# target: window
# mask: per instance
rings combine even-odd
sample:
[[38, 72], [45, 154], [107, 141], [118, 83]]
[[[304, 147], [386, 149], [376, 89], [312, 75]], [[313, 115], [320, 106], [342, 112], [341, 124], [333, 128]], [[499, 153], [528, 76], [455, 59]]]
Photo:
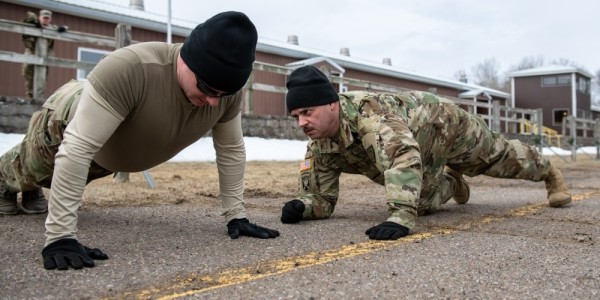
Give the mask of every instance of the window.
[[542, 77], [542, 86], [555, 86], [557, 81], [557, 78], [554, 76], [545, 76], [547, 77]]
[[566, 85], [571, 85], [571, 76], [569, 75], [560, 75], [556, 76], [546, 76], [542, 77], [542, 87], [567, 86]]
[[[78, 61], [86, 62], [97, 63], [107, 54], [111, 52], [109, 51], [95, 49], [79, 47], [78, 50]], [[87, 76], [91, 70], [77, 69], [77, 80], [87, 80]]]
[[561, 108], [557, 109], [553, 109], [553, 118], [552, 125], [557, 126], [561, 126], [564, 118], [567, 118], [565, 117], [569, 116], [569, 109], [564, 108]]
[[584, 78], [578, 78], [578, 91], [582, 93], [589, 94], [590, 88], [590, 82], [588, 79]]
[[576, 112], [577, 118], [590, 119], [590, 120], [594, 118], [593, 117], [590, 111], [586, 111], [582, 109], [577, 109], [577, 114]]
[[571, 81], [571, 76], [567, 75], [562, 75], [557, 77], [557, 84], [560, 85], [569, 85]]

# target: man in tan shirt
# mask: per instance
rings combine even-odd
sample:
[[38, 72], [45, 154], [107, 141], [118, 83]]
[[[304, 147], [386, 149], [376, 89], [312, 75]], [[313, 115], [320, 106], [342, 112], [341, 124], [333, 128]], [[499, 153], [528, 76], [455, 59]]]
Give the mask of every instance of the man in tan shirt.
[[244, 235], [262, 238], [275, 238], [280, 232], [250, 223], [246, 217], [243, 201], [245, 150], [241, 127], [241, 89], [251, 73], [257, 39], [256, 29], [245, 14], [237, 12], [224, 12], [197, 26], [183, 44], [169, 44], [158, 42], [141, 43], [116, 50], [101, 61], [90, 74], [86, 83], [72, 81], [59, 89], [44, 103], [43, 110], [33, 115], [25, 140], [0, 158], [0, 202], [16, 201], [16, 193], [28, 191], [51, 186], [46, 224], [46, 243], [42, 252], [45, 269], [60, 269], [94, 267], [94, 259], [108, 258], [101, 250], [86, 248], [76, 238], [77, 214], [84, 188], [89, 181], [118, 171], [129, 172], [143, 171], [166, 161], [211, 130], [217, 155], [216, 160], [219, 172], [220, 196], [223, 202], [223, 215], [228, 223], [228, 233], [232, 239]]

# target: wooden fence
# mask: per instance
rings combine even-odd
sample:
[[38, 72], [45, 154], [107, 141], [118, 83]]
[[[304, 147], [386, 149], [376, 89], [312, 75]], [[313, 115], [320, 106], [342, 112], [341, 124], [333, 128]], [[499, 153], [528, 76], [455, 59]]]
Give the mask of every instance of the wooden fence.
[[115, 46], [115, 38], [80, 32], [72, 31], [73, 32], [58, 33], [56, 30], [44, 28], [37, 28], [31, 24], [0, 19], [0, 30], [20, 34], [24, 34], [38, 37], [36, 43], [36, 55], [25, 55], [25, 54], [0, 50], [0, 60], [18, 63], [23, 63], [35, 65], [34, 70], [34, 79], [33, 98], [43, 103], [46, 78], [46, 68], [49, 66], [90, 70], [95, 66], [95, 63], [90, 63], [55, 57], [48, 56], [48, 39], [63, 40], [61, 41], [88, 43], [103, 46]]
[[567, 137], [567, 142], [571, 149], [571, 158], [574, 162], [576, 158], [577, 149], [584, 145], [578, 141], [581, 139], [592, 138], [596, 147], [596, 159], [600, 160], [600, 119], [593, 120], [576, 118], [573, 116], [569, 116], [563, 119], [562, 128], [562, 135]]

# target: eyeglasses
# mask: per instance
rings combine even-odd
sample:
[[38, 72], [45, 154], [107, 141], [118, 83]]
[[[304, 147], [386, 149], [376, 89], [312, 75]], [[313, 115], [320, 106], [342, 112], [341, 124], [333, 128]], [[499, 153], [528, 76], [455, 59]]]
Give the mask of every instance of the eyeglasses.
[[236, 93], [237, 92], [221, 92], [216, 90], [209, 86], [202, 80], [196, 75], [197, 83], [197, 88], [204, 94], [209, 97], [215, 97], [220, 98], [232, 95]]

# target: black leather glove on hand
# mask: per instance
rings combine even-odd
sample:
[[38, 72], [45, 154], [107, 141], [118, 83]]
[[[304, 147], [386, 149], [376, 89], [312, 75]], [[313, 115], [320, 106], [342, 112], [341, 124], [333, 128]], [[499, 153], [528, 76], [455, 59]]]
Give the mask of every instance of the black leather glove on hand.
[[260, 238], [264, 239], [277, 237], [281, 234], [276, 230], [270, 229], [256, 225], [257, 224], [250, 223], [248, 219], [243, 218], [241, 219], [234, 219], [230, 221], [227, 225], [228, 229], [228, 233], [231, 239], [236, 239], [241, 235]]
[[281, 222], [290, 224], [293, 223], [297, 223], [303, 219], [303, 213], [305, 209], [305, 204], [301, 200], [295, 199], [284, 204], [282, 209]]
[[42, 255], [44, 260], [44, 268], [48, 270], [54, 269], [56, 268], [60, 270], [67, 270], [70, 266], [76, 269], [80, 269], [83, 267], [95, 267], [94, 259], [100, 259], [98, 260], [108, 259], [108, 256], [100, 250], [96, 248], [89, 248], [82, 245], [75, 239], [63, 239], [54, 242], [45, 247], [42, 251]]
[[401, 225], [393, 222], [386, 221], [380, 224], [369, 229], [365, 232], [369, 237], [370, 239], [379, 240], [395, 240], [401, 237], [407, 236], [410, 230], [406, 227]]
[[68, 26], [60, 25], [62, 26], [59, 26], [57, 30], [59, 33], [63, 33], [67, 31], [68, 30]]

